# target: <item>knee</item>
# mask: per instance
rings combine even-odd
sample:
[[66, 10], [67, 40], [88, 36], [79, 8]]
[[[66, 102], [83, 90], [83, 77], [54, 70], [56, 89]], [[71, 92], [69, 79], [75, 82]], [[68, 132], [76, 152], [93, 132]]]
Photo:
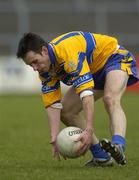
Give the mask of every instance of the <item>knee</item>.
[[112, 95], [105, 95], [103, 98], [104, 103], [106, 107], [108, 110], [112, 109], [116, 106], [120, 105], [120, 101], [119, 98], [118, 98], [111, 94]]
[[66, 111], [65, 109], [62, 109], [61, 114], [61, 120], [65, 125], [69, 125], [70, 122], [72, 117], [71, 118], [72, 115], [70, 111]]

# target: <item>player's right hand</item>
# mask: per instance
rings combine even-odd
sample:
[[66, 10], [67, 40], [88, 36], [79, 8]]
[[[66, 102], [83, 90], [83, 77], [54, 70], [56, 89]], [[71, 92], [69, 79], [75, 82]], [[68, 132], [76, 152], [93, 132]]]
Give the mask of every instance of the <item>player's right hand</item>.
[[78, 151], [77, 152], [80, 156], [81, 154], [84, 155], [90, 147], [92, 142], [92, 130], [85, 129], [81, 134], [77, 140], [75, 141], [81, 141], [82, 143]]

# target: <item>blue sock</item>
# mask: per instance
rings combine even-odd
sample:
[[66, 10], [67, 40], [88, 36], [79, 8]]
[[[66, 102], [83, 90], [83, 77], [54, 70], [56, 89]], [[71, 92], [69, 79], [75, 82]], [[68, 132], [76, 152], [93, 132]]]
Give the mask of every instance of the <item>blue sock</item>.
[[112, 139], [112, 143], [115, 144], [120, 144], [122, 147], [124, 151], [125, 148], [125, 138], [119, 135], [113, 135]]
[[99, 158], [110, 159], [110, 156], [107, 154], [109, 153], [107, 153], [103, 150], [99, 144], [94, 144], [96, 145], [92, 145], [90, 148], [91, 153], [92, 153], [94, 158]]

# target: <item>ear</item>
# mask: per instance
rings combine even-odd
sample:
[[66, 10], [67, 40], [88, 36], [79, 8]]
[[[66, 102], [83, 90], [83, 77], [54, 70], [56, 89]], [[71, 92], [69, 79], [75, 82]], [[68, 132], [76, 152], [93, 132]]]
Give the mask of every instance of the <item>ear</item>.
[[42, 55], [47, 55], [48, 53], [48, 48], [46, 46], [42, 46]]

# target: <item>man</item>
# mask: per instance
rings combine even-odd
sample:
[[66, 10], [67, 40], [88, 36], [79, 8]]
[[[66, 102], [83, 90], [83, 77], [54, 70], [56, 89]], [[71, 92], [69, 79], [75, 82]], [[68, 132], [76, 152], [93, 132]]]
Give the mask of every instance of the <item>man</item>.
[[[116, 39], [109, 36], [78, 31], [77, 31], [64, 34], [56, 38], [49, 43], [45, 41], [38, 35], [31, 33], [24, 34], [19, 43], [17, 54], [17, 58], [22, 58], [26, 64], [31, 66], [36, 72], [37, 70], [42, 81], [42, 97], [48, 116], [51, 132], [51, 140], [53, 155], [58, 158], [61, 158], [56, 145], [56, 138], [59, 131], [60, 120], [62, 120], [66, 126], [78, 126], [84, 130], [79, 139], [77, 139], [82, 141], [82, 145], [77, 153], [84, 154], [89, 148], [93, 156], [93, 158], [84, 165], [87, 166], [111, 166], [113, 163], [113, 158], [119, 164], [123, 165], [126, 164], [126, 160], [124, 152], [125, 148], [126, 118], [120, 103], [122, 96], [127, 86], [135, 83], [139, 80], [137, 76], [136, 62], [132, 54], [127, 50], [119, 45]], [[112, 142], [106, 139], [102, 139], [99, 144], [99, 141], [95, 134], [95, 131], [93, 127], [94, 117], [94, 102], [103, 96], [104, 104], [109, 115], [112, 137]], [[71, 86], [63, 98], [61, 96], [60, 81]], [[83, 110], [85, 114], [85, 120], [78, 114]]]

